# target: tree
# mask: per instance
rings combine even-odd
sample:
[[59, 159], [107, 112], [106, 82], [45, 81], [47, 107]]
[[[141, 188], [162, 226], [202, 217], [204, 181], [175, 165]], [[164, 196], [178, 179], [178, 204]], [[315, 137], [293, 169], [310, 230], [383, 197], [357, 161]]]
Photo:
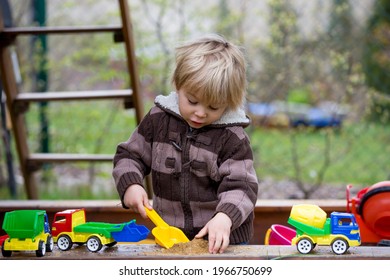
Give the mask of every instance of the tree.
[[[375, 4], [374, 11], [368, 22], [367, 28], [367, 32], [362, 60], [367, 85], [377, 91], [386, 95], [390, 95], [390, 0], [377, 0]], [[386, 123], [390, 123], [390, 98], [378, 97], [373, 97], [371, 108], [369, 112], [369, 119]]]
[[268, 41], [259, 48], [262, 59], [262, 64], [260, 73], [251, 73], [257, 76], [248, 78], [258, 80], [256, 88], [252, 90], [255, 91], [255, 98], [267, 102], [276, 99], [285, 100], [289, 91], [293, 86], [294, 80], [296, 73], [295, 68], [297, 55], [299, 31], [297, 25], [297, 14], [292, 5], [289, 1], [281, 0], [268, 0], [269, 11], [268, 15], [269, 29], [269, 36]]

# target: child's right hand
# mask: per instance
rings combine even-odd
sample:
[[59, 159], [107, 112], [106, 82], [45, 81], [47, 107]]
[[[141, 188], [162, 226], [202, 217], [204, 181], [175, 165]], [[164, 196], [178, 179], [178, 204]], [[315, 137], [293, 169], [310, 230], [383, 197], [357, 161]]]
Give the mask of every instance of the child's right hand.
[[124, 203], [130, 210], [140, 214], [142, 218], [147, 219], [146, 211], [145, 211], [144, 207], [146, 207], [150, 209], [152, 209], [152, 207], [149, 203], [148, 195], [143, 187], [137, 184], [136, 184], [129, 186], [126, 191], [123, 198]]

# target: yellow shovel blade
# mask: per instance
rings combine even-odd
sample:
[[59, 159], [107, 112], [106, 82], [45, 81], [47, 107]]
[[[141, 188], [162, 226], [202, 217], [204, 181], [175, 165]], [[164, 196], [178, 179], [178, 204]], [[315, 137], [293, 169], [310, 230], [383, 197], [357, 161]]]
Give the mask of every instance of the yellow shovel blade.
[[156, 243], [163, 247], [167, 248], [167, 249], [172, 247], [173, 246], [178, 243], [184, 243], [189, 242], [189, 240], [181, 230], [175, 227], [170, 226], [168, 227], [155, 227], [152, 231], [152, 233], [155, 238]]
[[152, 231], [153, 236], [155, 237], [156, 243], [163, 247], [167, 248], [171, 248], [174, 244], [181, 243], [189, 242], [189, 240], [183, 232], [178, 228], [169, 225], [159, 216], [155, 210], [150, 210], [145, 207], [146, 212], [148, 216], [151, 220], [156, 226]]

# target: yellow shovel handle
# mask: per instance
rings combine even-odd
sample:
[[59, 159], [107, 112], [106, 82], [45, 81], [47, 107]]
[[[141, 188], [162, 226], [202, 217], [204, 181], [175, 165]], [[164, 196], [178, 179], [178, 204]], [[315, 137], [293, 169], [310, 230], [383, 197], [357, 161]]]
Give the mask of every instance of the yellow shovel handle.
[[273, 229], [269, 228], [266, 233], [265, 238], [264, 244], [266, 245], [270, 245], [269, 243], [270, 235], [272, 231], [272, 230]]
[[145, 206], [145, 210], [147, 215], [151, 220], [157, 227], [169, 227], [169, 226], [158, 214], [154, 209], [151, 210], [146, 207]]

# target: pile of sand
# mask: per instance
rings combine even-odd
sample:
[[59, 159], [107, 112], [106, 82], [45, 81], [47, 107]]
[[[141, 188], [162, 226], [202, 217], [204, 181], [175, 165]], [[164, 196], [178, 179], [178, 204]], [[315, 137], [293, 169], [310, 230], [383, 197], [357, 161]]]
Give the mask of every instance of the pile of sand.
[[161, 249], [161, 252], [165, 254], [184, 255], [192, 255], [209, 254], [208, 247], [208, 241], [203, 239], [199, 239], [197, 238], [190, 241], [191, 242], [182, 243], [178, 243], [168, 249], [164, 248]]

